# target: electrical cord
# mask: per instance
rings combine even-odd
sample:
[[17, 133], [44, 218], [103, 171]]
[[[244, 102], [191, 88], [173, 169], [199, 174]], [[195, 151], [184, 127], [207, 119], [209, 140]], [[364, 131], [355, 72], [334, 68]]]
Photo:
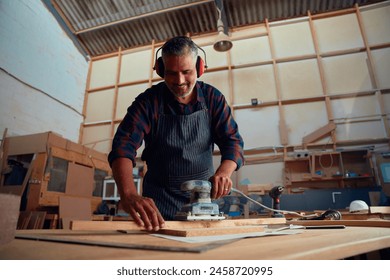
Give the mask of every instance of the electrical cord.
[[239, 194], [247, 199], [252, 202], [259, 205], [264, 208], [268, 210], [284, 214], [288, 214], [297, 215], [297, 216], [306, 218], [309, 217], [318, 217], [318, 214], [304, 215], [297, 212], [292, 211], [280, 210], [270, 208], [253, 199], [246, 195], [242, 192], [234, 188], [231, 188], [231, 191]]

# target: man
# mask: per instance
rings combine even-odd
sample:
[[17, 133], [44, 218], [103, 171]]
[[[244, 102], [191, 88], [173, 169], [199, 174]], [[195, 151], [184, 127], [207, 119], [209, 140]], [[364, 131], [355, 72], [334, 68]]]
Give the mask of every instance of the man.
[[[180, 185], [187, 180], [209, 180], [213, 186], [211, 195], [215, 200], [228, 194], [232, 186], [231, 174], [243, 165], [243, 141], [224, 97], [217, 89], [196, 79], [203, 73], [203, 62], [197, 54], [199, 48], [190, 38], [182, 36], [170, 39], [162, 47], [162, 57], [157, 60], [155, 70], [165, 81], [155, 85], [139, 95], [128, 109], [126, 115], [118, 128], [113, 141], [112, 150], [108, 157], [121, 198], [121, 205], [133, 218], [137, 224], [149, 230], [158, 230], [164, 226], [164, 221], [174, 219], [174, 215], [181, 209], [182, 205], [189, 202], [189, 193], [180, 190]], [[133, 180], [132, 169], [135, 165], [136, 151], [145, 140], [145, 147], [141, 158], [146, 161], [147, 171], [143, 180], [143, 195], [138, 195]], [[214, 142], [221, 150], [221, 163], [214, 174], [212, 156]]]

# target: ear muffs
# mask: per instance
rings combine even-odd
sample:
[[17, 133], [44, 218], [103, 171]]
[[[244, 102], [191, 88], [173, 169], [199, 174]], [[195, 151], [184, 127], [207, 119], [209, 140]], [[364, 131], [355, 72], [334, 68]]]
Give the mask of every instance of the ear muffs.
[[155, 64], [153, 68], [156, 72], [161, 78], [164, 78], [164, 73], [165, 69], [162, 57], [158, 57], [160, 58], [156, 59]]
[[[161, 78], [164, 78], [164, 75], [165, 69], [162, 57], [157, 58], [157, 56], [158, 52], [163, 48], [161, 47], [157, 50], [156, 55], [156, 57], [155, 64], [153, 68], [156, 72]], [[197, 76], [198, 78], [203, 75], [203, 74], [207, 68], [207, 66], [204, 60], [199, 56], [197, 58], [196, 64]], [[206, 54], [204, 50], [198, 46], [198, 47], [204, 54], [206, 60]]]
[[[153, 68], [156, 72], [161, 78], [164, 78], [164, 73], [165, 69], [162, 57], [159, 57], [155, 62], [155, 64]], [[206, 68], [204, 60], [199, 56], [197, 58], [196, 64], [197, 76], [198, 78], [204, 74]]]
[[203, 75], [204, 71], [205, 73], [205, 68], [206, 68], [204, 60], [199, 56], [198, 55], [196, 64], [197, 76], [198, 78]]

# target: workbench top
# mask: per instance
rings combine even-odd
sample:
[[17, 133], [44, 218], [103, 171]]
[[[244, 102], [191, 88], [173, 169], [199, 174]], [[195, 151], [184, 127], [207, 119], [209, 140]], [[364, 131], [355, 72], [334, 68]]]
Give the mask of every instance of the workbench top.
[[[28, 260], [32, 259], [45, 260], [99, 260], [113, 260], [117, 259], [134, 260], [255, 260], [263, 259], [280, 260], [301, 259], [328, 260], [343, 259], [386, 248], [390, 248], [390, 227], [372, 227], [348, 226], [343, 229], [306, 229], [297, 234], [246, 238], [227, 242], [223, 244], [191, 244], [157, 237], [143, 231], [135, 231], [125, 234], [114, 230], [108, 231], [44, 230], [31, 230], [17, 231], [17, 236], [24, 236], [36, 238], [42, 237], [42, 240], [24, 239], [16, 239], [0, 247], [0, 259], [11, 260]], [[117, 248], [82, 244], [83, 241], [92, 243], [127, 244], [130, 248]], [[81, 244], [58, 242], [55, 239], [66, 240], [72, 240]], [[54, 239], [53, 241], [44, 241], [45, 237]], [[197, 248], [207, 249], [196, 252]]]

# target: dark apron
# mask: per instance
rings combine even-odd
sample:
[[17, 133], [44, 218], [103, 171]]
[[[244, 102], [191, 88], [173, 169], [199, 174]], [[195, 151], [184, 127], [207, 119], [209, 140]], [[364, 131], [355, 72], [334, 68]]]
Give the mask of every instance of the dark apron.
[[189, 203], [190, 193], [187, 191], [180, 191], [180, 185], [187, 180], [208, 180], [213, 174], [212, 149], [212, 141], [209, 116], [207, 106], [202, 102], [202, 109], [189, 115], [165, 115], [163, 112], [163, 106], [160, 105], [158, 122], [156, 132], [151, 143], [145, 148], [142, 158], [146, 161], [147, 169], [143, 182], [143, 196], [152, 198], [165, 220], [172, 220], [183, 204]]

